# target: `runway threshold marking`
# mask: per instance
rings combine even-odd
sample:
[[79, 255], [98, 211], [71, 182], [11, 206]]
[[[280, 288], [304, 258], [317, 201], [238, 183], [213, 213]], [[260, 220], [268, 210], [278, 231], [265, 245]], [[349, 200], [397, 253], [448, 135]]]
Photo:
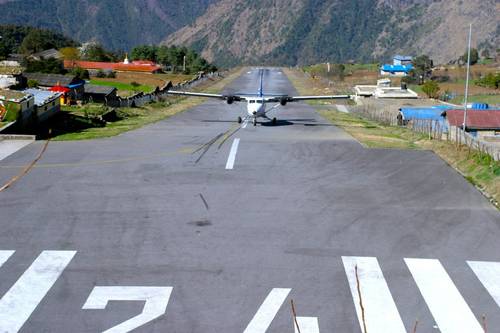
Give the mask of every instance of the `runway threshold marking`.
[[[391, 293], [389, 289], [376, 257], [353, 257], [343, 256], [342, 259], [347, 277], [361, 330], [364, 331], [365, 323], [367, 332], [402, 333], [407, 333]], [[361, 301], [363, 304], [364, 312], [361, 307]], [[358, 273], [356, 277], [356, 266]]]
[[500, 280], [500, 263], [498, 262], [467, 261], [468, 264], [485, 288], [495, 301], [499, 307], [500, 305], [500, 284], [498, 283]]
[[297, 322], [298, 326], [294, 324], [295, 329], [295, 333], [319, 333], [319, 327], [318, 318], [316, 317], [296, 317]]
[[265, 333], [281, 307], [291, 290], [292, 289], [286, 288], [273, 288], [264, 301], [246, 328], [243, 333]]
[[237, 152], [240, 140], [239, 138], [235, 138], [231, 147], [231, 148], [226, 165], [226, 170], [230, 170], [233, 169]]
[[406, 263], [424, 299], [438, 326], [441, 333], [484, 333], [483, 329], [451, 279], [438, 259], [414, 259], [404, 258]]
[[0, 251], [0, 267], [13, 255], [15, 251], [11, 251], [3, 250], [4, 251]]
[[43, 251], [10, 289], [5, 294], [0, 300], [0, 332], [18, 332], [43, 298], [54, 284], [76, 253], [76, 251]]

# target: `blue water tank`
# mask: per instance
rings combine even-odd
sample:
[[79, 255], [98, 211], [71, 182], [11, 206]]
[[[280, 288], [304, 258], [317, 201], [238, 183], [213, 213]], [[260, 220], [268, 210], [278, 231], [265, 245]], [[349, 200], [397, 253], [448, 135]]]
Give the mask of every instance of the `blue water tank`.
[[472, 105], [472, 109], [480, 110], [484, 110], [489, 109], [489, 105], [485, 103], [473, 103]]

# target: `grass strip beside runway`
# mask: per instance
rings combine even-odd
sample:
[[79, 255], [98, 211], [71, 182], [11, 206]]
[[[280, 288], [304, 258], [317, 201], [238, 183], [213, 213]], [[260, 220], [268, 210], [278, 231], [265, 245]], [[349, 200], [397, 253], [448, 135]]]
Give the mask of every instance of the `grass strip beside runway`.
[[[61, 124], [60, 132], [57, 127], [52, 127], [54, 136], [53, 140], [60, 141], [76, 140], [95, 139], [115, 136], [122, 133], [139, 128], [144, 126], [167, 118], [203, 103], [207, 99], [199, 98], [171, 97], [166, 102], [152, 103], [142, 107], [130, 108], [121, 108], [116, 111], [121, 119], [111, 122], [107, 122], [105, 126], [94, 126], [83, 124], [80, 129], [68, 131], [66, 124]], [[244, 69], [238, 69], [230, 72], [227, 76], [220, 80], [214, 81], [209, 80], [199, 86], [194, 90], [201, 91], [219, 92], [228, 84], [238, 77]], [[65, 111], [73, 112], [76, 116], [83, 111], [69, 109]]]

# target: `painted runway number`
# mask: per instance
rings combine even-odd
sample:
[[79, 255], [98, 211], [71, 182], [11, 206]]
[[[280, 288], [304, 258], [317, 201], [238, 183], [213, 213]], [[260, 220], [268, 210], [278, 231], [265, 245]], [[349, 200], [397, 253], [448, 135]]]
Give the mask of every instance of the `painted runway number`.
[[[377, 259], [373, 257], [346, 257], [341, 258], [354, 305], [353, 309], [357, 314], [360, 327], [370, 332], [382, 332], [401, 333], [406, 332], [401, 317]], [[441, 333], [483, 333], [481, 325], [438, 259], [405, 258], [402, 262], [408, 269]], [[77, 251], [43, 251], [0, 299], [0, 332], [14, 333], [20, 331], [75, 256]], [[110, 301], [133, 302], [144, 302], [142, 312], [123, 322], [109, 329], [103, 328], [105, 333], [125, 333], [141, 327], [166, 314], [173, 287], [167, 286], [95, 286], [90, 292], [82, 307], [84, 311], [97, 310], [105, 310]], [[242, 333], [267, 333], [279, 311], [285, 311], [286, 300], [293, 289], [287, 288], [272, 288], [266, 297], [262, 297], [260, 305]], [[479, 286], [489, 293], [495, 302], [500, 306], [500, 262], [467, 261], [468, 266], [477, 277]], [[305, 333], [320, 333], [318, 317], [298, 317], [290, 321], [290, 331]], [[15, 251], [0, 251], [0, 267], [11, 261]], [[360, 307], [361, 299], [365, 310], [363, 314]], [[102, 317], [107, 313], [103, 311]], [[241, 315], [247, 319], [246, 314]]]
[[165, 314], [173, 287], [149, 287], [127, 286], [96, 286], [92, 291], [82, 309], [105, 309], [109, 301], [146, 301], [142, 313], [128, 320], [105, 331], [102, 333], [122, 333], [129, 332]]

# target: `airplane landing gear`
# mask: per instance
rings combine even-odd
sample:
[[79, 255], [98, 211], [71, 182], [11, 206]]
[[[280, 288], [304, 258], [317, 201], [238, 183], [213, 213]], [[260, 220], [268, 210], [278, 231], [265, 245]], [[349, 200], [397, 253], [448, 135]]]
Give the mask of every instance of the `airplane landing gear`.
[[257, 120], [254, 116], [253, 123], [253, 125], [256, 126], [257, 124]]
[[277, 121], [278, 120], [274, 117], [272, 120], [272, 125], [276, 125]]
[[242, 118], [240, 116], [237, 118], [237, 121], [240, 125], [242, 122]]

